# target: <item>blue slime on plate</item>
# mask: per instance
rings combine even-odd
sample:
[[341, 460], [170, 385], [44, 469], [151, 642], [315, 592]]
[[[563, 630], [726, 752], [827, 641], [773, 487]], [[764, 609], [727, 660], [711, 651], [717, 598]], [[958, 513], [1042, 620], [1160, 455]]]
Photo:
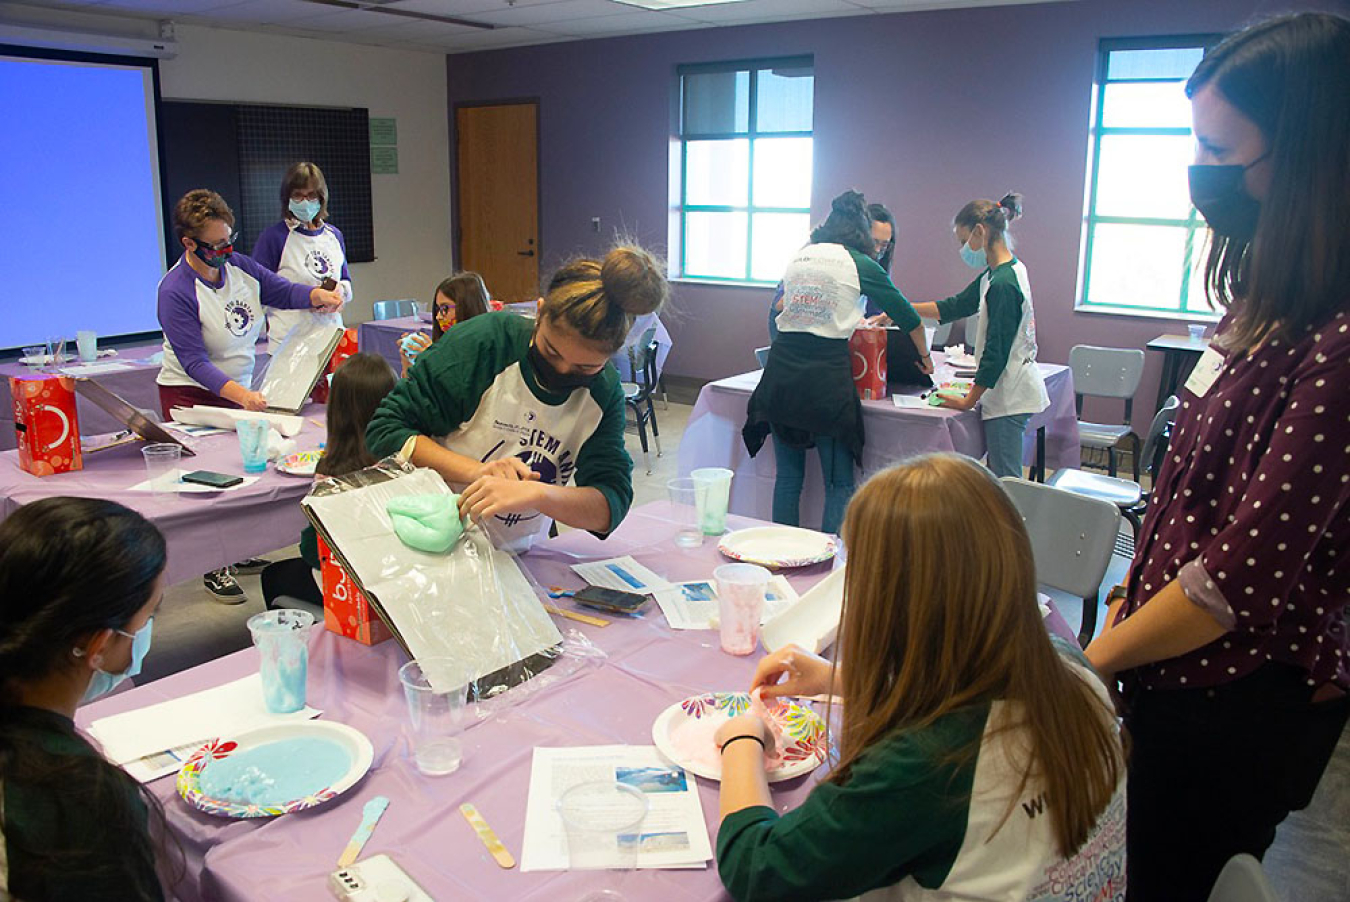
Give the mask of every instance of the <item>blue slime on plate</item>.
[[350, 770], [351, 758], [346, 749], [331, 740], [316, 738], [297, 738], [272, 742], [213, 761], [202, 771], [199, 788], [207, 796], [218, 800], [265, 807], [278, 806], [312, 795], [330, 786]]

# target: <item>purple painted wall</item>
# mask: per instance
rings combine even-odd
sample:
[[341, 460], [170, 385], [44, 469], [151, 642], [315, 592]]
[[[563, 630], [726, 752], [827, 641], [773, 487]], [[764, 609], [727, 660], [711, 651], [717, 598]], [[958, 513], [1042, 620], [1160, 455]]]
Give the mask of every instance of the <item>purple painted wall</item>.
[[[1345, 1], [1280, 3], [1253, 0], [1078, 0], [1068, 2], [843, 18], [658, 34], [451, 56], [447, 60], [449, 104], [527, 97], [540, 99], [541, 227], [544, 273], [566, 256], [603, 250], [617, 229], [663, 251], [668, 239], [670, 139], [675, 130], [675, 68], [678, 64], [813, 53], [816, 79], [813, 209], [823, 216], [834, 193], [855, 186], [896, 213], [899, 235], [893, 275], [900, 289], [916, 300], [953, 294], [969, 281], [950, 232], [951, 217], [966, 201], [1015, 189], [1025, 194], [1025, 217], [1014, 228], [1019, 254], [1030, 267], [1042, 360], [1063, 362], [1075, 343], [1139, 347], [1160, 333], [1186, 331], [1182, 322], [1075, 312], [1093, 71], [1099, 38], [1227, 31], [1256, 15], [1296, 8], [1350, 9]], [[767, 343], [767, 289], [677, 283], [669, 326], [675, 342], [666, 370], [673, 374], [712, 380], [751, 368], [753, 348]], [[1146, 430], [1161, 367], [1157, 354], [1150, 354], [1136, 415], [1136, 430]], [[1087, 415], [1118, 416], [1119, 406], [1088, 408]], [[594, 215], [603, 221], [600, 235], [590, 229]]]

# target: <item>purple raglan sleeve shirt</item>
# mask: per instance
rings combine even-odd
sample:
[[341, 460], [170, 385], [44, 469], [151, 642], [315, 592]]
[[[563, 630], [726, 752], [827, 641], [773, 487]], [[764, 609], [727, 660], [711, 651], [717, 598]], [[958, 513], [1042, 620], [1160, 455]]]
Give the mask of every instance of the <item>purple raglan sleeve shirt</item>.
[[159, 323], [179, 362], [188, 376], [211, 392], [218, 395], [230, 378], [210, 361], [202, 334], [194, 271], [186, 263], [181, 263], [169, 272], [161, 282], [158, 290], [157, 309]]

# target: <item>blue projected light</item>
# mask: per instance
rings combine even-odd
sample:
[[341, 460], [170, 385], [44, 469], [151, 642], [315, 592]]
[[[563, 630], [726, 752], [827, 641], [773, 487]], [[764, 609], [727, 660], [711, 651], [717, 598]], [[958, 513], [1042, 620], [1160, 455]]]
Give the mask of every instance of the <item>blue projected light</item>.
[[38, 344], [51, 335], [73, 339], [76, 330], [93, 329], [102, 337], [158, 330], [155, 290], [165, 268], [151, 68], [0, 56], [0, 97], [4, 97], [6, 128], [0, 151], [0, 349]]

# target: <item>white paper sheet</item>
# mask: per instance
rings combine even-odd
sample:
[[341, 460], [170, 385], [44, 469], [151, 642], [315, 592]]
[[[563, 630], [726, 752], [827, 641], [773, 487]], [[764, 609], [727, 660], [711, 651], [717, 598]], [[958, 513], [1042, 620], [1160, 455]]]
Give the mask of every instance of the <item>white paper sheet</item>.
[[130, 370], [135, 368], [130, 364], [115, 362], [107, 362], [103, 363], [89, 363], [63, 367], [60, 372], [73, 376], [91, 376]]
[[[670, 588], [657, 590], [653, 595], [672, 629], [714, 629], [718, 628], [719, 614], [715, 580], [697, 580], [673, 584]], [[782, 575], [773, 575], [766, 593], [766, 602], [761, 624], [792, 605], [798, 598], [798, 594]]]
[[[226, 492], [244, 488], [257, 482], [260, 477], [256, 476], [245, 476], [240, 483], [226, 488], [221, 488], [182, 481], [181, 476], [186, 472], [192, 472], [181, 468], [160, 478], [170, 484], [168, 491], [176, 491], [180, 493], [213, 493]], [[148, 492], [154, 491], [156, 487], [154, 483], [159, 480], [148, 479], [130, 487], [129, 491]]]
[[195, 405], [191, 408], [175, 407], [170, 412], [173, 421], [183, 424], [212, 426], [232, 431], [236, 428], [235, 423], [241, 419], [265, 419], [285, 437], [292, 437], [301, 431], [305, 419], [301, 416], [239, 410], [205, 405]]
[[571, 569], [590, 585], [598, 586], [623, 591], [645, 594], [670, 585], [668, 581], [636, 561], [631, 555], [611, 559], [572, 565]]
[[697, 867], [713, 857], [695, 778], [680, 768], [664, 762], [654, 746], [613, 745], [569, 748], [535, 747], [533, 754], [521, 863], [521, 871], [567, 870], [568, 864], [566, 833], [555, 806], [562, 793], [577, 783], [599, 780], [616, 780], [642, 790], [650, 806], [641, 828], [642, 840], [638, 868]]
[[100, 744], [107, 758], [117, 764], [125, 764], [147, 756], [155, 756], [184, 746], [278, 722], [312, 719], [322, 712], [311, 707], [291, 714], [271, 714], [265, 707], [260, 676], [256, 673], [235, 681], [168, 701], [96, 720], [91, 725], [89, 731]]
[[927, 402], [926, 398], [912, 395], [892, 394], [894, 404], [897, 408], [910, 409], [926, 409], [930, 406]]

